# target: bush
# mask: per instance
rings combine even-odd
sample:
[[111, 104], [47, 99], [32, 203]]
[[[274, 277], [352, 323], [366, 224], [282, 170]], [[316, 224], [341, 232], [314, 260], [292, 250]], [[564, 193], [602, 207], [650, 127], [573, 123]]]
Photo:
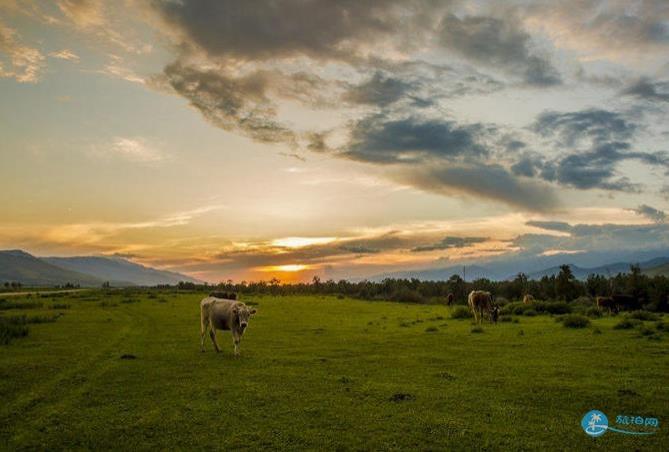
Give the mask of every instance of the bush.
[[512, 316], [508, 315], [501, 315], [499, 319], [500, 322], [512, 322], [513, 318]]
[[537, 312], [545, 312], [551, 314], [559, 315], [564, 314], [568, 314], [572, 312], [571, 306], [565, 302], [535, 302], [534, 306]]
[[598, 318], [602, 317], [602, 312], [596, 307], [590, 307], [585, 311], [585, 315], [591, 318]]
[[645, 321], [656, 321], [659, 319], [658, 315], [647, 311], [636, 310], [638, 311], [634, 311], [627, 314], [627, 317], [631, 319], [635, 319]]
[[392, 301], [411, 303], [424, 303], [425, 301], [423, 297], [419, 292], [403, 287], [394, 292], [390, 297]]
[[644, 325], [642, 325], [639, 330], [640, 334], [643, 336], [650, 336], [655, 334], [656, 333], [655, 330], [652, 329]]
[[472, 315], [469, 309], [463, 306], [458, 306], [453, 309], [453, 310], [450, 315], [451, 320], [452, 319], [467, 319], [472, 317]]
[[0, 302], [0, 310], [19, 309], [35, 309], [40, 308], [44, 305], [40, 302], [28, 301], [23, 301], [11, 302], [4, 300]]
[[484, 330], [480, 325], [479, 327], [478, 325], [471, 328], [471, 333], [476, 333], [476, 334], [485, 332], [484, 331]]
[[525, 310], [524, 313], [525, 316], [536, 316], [538, 314], [536, 310], [532, 309], [527, 309], [529, 310]]
[[584, 328], [590, 325], [590, 319], [582, 315], [578, 314], [569, 314], [563, 318], [562, 322], [565, 327], [572, 328]]
[[56, 303], [49, 306], [50, 309], [56, 309], [60, 310], [69, 309], [71, 305], [67, 304], [60, 304]]
[[433, 326], [429, 326], [431, 327], [426, 328], [425, 332], [431, 333], [434, 332], [438, 332], [438, 328]]
[[640, 322], [640, 321], [633, 319], [625, 318], [618, 322], [613, 328], [616, 329], [632, 329], [636, 327]]
[[5, 322], [4, 319], [0, 318], [0, 345], [6, 345], [10, 344], [13, 339], [15, 339], [27, 336], [29, 331], [27, 326], [24, 324], [16, 324]]

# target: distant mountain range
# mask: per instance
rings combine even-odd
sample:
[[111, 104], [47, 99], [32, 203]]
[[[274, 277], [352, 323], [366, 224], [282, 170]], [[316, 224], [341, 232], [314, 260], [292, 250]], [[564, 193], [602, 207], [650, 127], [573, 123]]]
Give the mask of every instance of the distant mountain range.
[[28, 286], [44, 286], [63, 285], [69, 283], [87, 287], [101, 286], [104, 282], [108, 282], [113, 286], [151, 286], [161, 284], [175, 284], [180, 281], [195, 282], [200, 282], [191, 277], [178, 273], [160, 270], [140, 265], [119, 257], [86, 256], [82, 257], [50, 257], [40, 258], [20, 250], [0, 251], [0, 283], [16, 281]]
[[[560, 270], [560, 265], [554, 265], [538, 271], [528, 271], [527, 268], [532, 268], [531, 262], [522, 261], [515, 262], [517, 270], [509, 271], [514, 262], [494, 262], [487, 265], [460, 265], [441, 268], [423, 269], [386, 273], [369, 278], [373, 281], [379, 281], [388, 278], [414, 278], [422, 280], [432, 280], [436, 281], [447, 280], [453, 275], [463, 276], [463, 270], [466, 280], [470, 281], [481, 278], [487, 278], [493, 280], [506, 280], [513, 279], [518, 273], [523, 272], [531, 279], [540, 279], [545, 276], [557, 275]], [[656, 257], [645, 261], [616, 262], [609, 264], [592, 267], [586, 267], [568, 263], [576, 279], [584, 280], [591, 274], [599, 274], [605, 276], [614, 276], [619, 273], [629, 273], [630, 265], [638, 263], [644, 273], [651, 276], [658, 275], [669, 275], [669, 257]]]

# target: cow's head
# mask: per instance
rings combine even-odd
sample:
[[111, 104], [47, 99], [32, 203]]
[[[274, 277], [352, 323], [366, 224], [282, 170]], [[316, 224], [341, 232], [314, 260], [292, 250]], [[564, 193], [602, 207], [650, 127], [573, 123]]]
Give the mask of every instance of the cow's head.
[[249, 320], [251, 316], [255, 314], [258, 311], [254, 308], [250, 308], [245, 305], [240, 303], [234, 306], [233, 311], [237, 320], [239, 328], [243, 332], [248, 325]]

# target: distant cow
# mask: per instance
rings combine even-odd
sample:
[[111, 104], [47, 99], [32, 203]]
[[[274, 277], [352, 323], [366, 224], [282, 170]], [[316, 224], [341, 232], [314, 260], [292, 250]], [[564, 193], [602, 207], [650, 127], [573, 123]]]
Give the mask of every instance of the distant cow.
[[617, 294], [610, 297], [597, 297], [596, 302], [599, 309], [608, 309], [610, 313], [617, 313], [624, 310], [636, 310], [641, 309], [641, 302], [635, 297], [621, 294]]
[[641, 309], [641, 303], [637, 298], [632, 296], [619, 294], [620, 295], [614, 295], [611, 297], [618, 311], [625, 310], [637, 310]]
[[216, 352], [220, 352], [216, 337], [216, 329], [223, 330], [230, 330], [232, 334], [235, 355], [239, 355], [239, 347], [240, 341], [248, 325], [250, 317], [256, 313], [256, 309], [250, 308], [243, 303], [239, 301], [214, 297], [206, 297], [200, 302], [201, 310], [201, 349], [204, 353], [204, 340], [207, 329]]
[[451, 306], [452, 305], [454, 301], [454, 297], [453, 293], [449, 293], [447, 296], [446, 304], [449, 306]]
[[222, 299], [234, 300], [238, 299], [235, 293], [220, 292], [213, 292], [209, 294], [210, 297], [214, 297]]
[[534, 297], [530, 294], [526, 294], [523, 298], [523, 303], [526, 304], [530, 304], [534, 302], [535, 301]]
[[492, 298], [490, 292], [477, 290], [473, 290], [468, 297], [468, 305], [474, 316], [476, 323], [480, 323], [483, 319], [483, 314], [486, 313], [490, 316], [491, 321], [493, 321], [493, 313], [499, 310], [493, 307]]

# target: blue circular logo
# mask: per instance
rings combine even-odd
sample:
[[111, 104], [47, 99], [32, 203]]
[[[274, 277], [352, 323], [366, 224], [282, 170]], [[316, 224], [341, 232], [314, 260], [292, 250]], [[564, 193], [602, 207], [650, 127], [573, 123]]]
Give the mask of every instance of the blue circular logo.
[[607, 431], [608, 427], [608, 420], [605, 414], [600, 411], [596, 410], [592, 410], [585, 414], [581, 421], [581, 425], [586, 434], [592, 437], [597, 437], [603, 435]]

